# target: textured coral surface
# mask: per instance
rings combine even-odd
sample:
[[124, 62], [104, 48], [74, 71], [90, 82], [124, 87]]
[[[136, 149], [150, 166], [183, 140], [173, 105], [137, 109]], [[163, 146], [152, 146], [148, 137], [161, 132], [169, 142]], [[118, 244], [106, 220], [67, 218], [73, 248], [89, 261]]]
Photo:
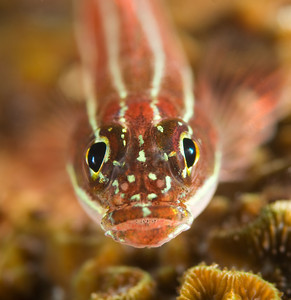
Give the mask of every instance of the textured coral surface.
[[270, 284], [261, 279], [259, 276], [246, 272], [219, 270], [216, 265], [208, 266], [200, 266], [191, 268], [184, 273], [179, 300], [188, 299], [256, 299], [280, 299], [280, 293]]
[[[254, 162], [241, 181], [221, 184], [214, 198], [206, 210], [197, 219], [189, 230], [158, 249], [136, 249], [118, 244], [105, 237], [86, 215], [80, 207], [71, 188], [65, 168], [68, 139], [74, 111], [83, 106], [82, 88], [79, 84], [80, 78], [78, 56], [74, 41], [71, 1], [45, 1], [1, 0], [0, 5], [0, 240], [0, 299], [56, 299], [176, 299], [211, 299], [209, 295], [219, 295], [215, 299], [291, 299], [291, 199], [291, 155], [291, 114], [280, 121], [271, 141], [259, 148], [254, 154]], [[168, 0], [168, 4], [190, 61], [195, 70], [205, 51], [206, 40], [220, 28], [236, 28], [272, 45], [285, 73], [290, 75], [291, 57], [291, 2], [282, 0], [268, 1], [259, 0], [215, 1]], [[220, 290], [218, 294], [214, 291], [215, 286], [209, 286], [209, 276], [216, 276], [214, 282]], [[286, 88], [287, 110], [290, 105], [291, 92]], [[245, 280], [246, 285], [238, 284], [237, 276]], [[228, 295], [221, 293], [223, 283]], [[243, 294], [238, 294], [238, 288], [243, 288]], [[219, 263], [220, 269], [212, 264]], [[203, 261], [208, 265], [199, 265]]]

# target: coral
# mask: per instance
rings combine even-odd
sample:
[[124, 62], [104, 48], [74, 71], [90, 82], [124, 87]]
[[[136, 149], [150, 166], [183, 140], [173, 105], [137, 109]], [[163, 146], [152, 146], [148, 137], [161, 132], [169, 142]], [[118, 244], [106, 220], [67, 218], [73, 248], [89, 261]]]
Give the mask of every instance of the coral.
[[216, 231], [211, 238], [210, 243], [210, 249], [215, 260], [222, 264], [230, 266], [246, 267], [251, 268], [256, 271], [260, 271], [263, 277], [277, 283], [278, 287], [285, 292], [286, 296], [291, 297], [290, 282], [288, 285], [288, 279], [291, 275], [291, 265], [290, 261], [291, 253], [291, 201], [278, 201], [263, 208], [260, 215], [251, 223], [241, 228]]
[[65, 225], [58, 224], [58, 227], [50, 229], [49, 233], [46, 239], [46, 254], [44, 262], [46, 271], [51, 278], [53, 278], [53, 282], [59, 286], [66, 287], [70, 286], [72, 274], [74, 274], [87, 259], [94, 257], [94, 255], [102, 255], [104, 259], [108, 259], [110, 263], [112, 261], [108, 258], [109, 252], [105, 257], [103, 249], [105, 248], [104, 237], [99, 233], [86, 226], [77, 226], [74, 224], [63, 224]]
[[187, 270], [183, 277], [180, 293], [178, 300], [185, 300], [222, 299], [226, 300], [227, 299], [262, 299], [260, 300], [269, 299], [280, 299], [280, 293], [272, 284], [268, 283], [258, 276], [248, 272], [232, 271], [225, 270], [221, 271], [216, 265], [208, 266], [204, 265], [200, 265]]
[[41, 298], [43, 288], [48, 287], [44, 282], [43, 278], [40, 274], [39, 269], [36, 267], [39, 262], [39, 256], [41, 249], [38, 241], [33, 236], [22, 233], [13, 234], [0, 241], [0, 250], [1, 254], [0, 259], [0, 299], [4, 299], [8, 300], [12, 299], [30, 299], [31, 294], [36, 298]]
[[131, 267], [121, 266], [102, 268], [98, 263], [98, 261], [91, 260], [85, 264], [78, 274], [75, 285], [74, 299], [77, 300], [106, 300], [127, 300], [142, 299], [140, 300], [152, 299], [154, 292], [154, 282], [148, 273], [137, 268]]

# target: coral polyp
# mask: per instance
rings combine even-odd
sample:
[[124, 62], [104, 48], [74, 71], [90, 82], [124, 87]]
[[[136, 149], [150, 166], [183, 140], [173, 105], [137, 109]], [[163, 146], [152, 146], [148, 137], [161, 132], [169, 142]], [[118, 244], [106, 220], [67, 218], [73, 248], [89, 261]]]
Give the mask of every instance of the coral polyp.
[[230, 266], [245, 267], [251, 268], [255, 271], [260, 271], [264, 278], [276, 283], [280, 289], [284, 291], [287, 296], [291, 296], [290, 284], [288, 284], [291, 273], [291, 266], [290, 262], [291, 252], [291, 201], [277, 201], [268, 205], [263, 208], [260, 215], [251, 223], [241, 228], [224, 230], [214, 233], [210, 241], [210, 248], [215, 260], [222, 264]]
[[246, 272], [222, 270], [222, 271], [215, 265], [209, 266], [201, 265], [188, 269], [183, 277], [180, 293], [178, 300], [194, 300], [219, 299], [223, 300], [242, 299], [246, 300], [249, 299], [272, 300], [280, 299], [280, 292], [271, 284], [265, 281], [260, 277], [254, 274]]
[[109, 267], [105, 268], [100, 268], [96, 261], [92, 260], [85, 264], [78, 275], [75, 286], [75, 300], [125, 300], [130, 299], [132, 300], [139, 299], [143, 300], [152, 299], [155, 288], [154, 282], [148, 273], [138, 268], [122, 266]]

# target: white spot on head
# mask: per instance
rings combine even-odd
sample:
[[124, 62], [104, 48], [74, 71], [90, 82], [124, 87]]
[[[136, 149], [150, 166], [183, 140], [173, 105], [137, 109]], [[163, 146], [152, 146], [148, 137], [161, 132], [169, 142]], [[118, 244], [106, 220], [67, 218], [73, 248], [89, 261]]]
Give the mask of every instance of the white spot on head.
[[153, 193], [150, 194], [146, 197], [150, 200], [155, 199], [153, 198], [157, 198], [157, 195]]
[[163, 132], [164, 130], [164, 128], [160, 125], [158, 125], [157, 128], [160, 132]]
[[151, 180], [156, 180], [157, 178], [156, 174], [152, 173], [149, 173], [148, 176]]
[[151, 212], [149, 208], [145, 207], [142, 208], [143, 213], [143, 217], [147, 217], [147, 216], [151, 215]]
[[142, 162], [146, 162], [146, 159], [144, 150], [140, 150], [142, 151], [139, 151], [139, 155], [137, 159], [137, 160]]
[[141, 147], [144, 143], [143, 136], [141, 135], [139, 135], [138, 139], [139, 137], [139, 144]]
[[162, 193], [165, 193], [169, 191], [171, 187], [171, 177], [169, 176], [167, 176], [165, 177], [166, 181], [166, 186], [162, 191]]
[[114, 166], [121, 166], [121, 165], [118, 161], [114, 160], [113, 163]]
[[134, 195], [129, 199], [139, 201], [141, 197], [140, 194], [136, 194]]
[[135, 176], [133, 175], [128, 175], [127, 178], [130, 183], [135, 182]]
[[113, 187], [115, 187], [115, 193], [116, 195], [119, 191], [119, 184], [117, 179], [115, 179], [112, 184]]
[[109, 181], [108, 180], [107, 176], [105, 176], [101, 173], [103, 172], [99, 172], [97, 176], [99, 178], [99, 182], [102, 183]]

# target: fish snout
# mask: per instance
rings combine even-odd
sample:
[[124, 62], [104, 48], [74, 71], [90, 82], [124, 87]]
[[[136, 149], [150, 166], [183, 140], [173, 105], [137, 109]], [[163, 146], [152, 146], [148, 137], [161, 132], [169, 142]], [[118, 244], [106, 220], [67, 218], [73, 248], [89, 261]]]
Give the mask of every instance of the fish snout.
[[184, 207], [173, 204], [159, 205], [151, 205], [140, 203], [136, 203], [132, 205], [106, 213], [102, 220], [101, 225], [105, 231], [105, 235], [110, 236], [116, 241], [139, 248], [146, 247], [156, 247], [160, 246], [173, 238], [183, 231], [189, 229], [192, 222], [191, 213]]

